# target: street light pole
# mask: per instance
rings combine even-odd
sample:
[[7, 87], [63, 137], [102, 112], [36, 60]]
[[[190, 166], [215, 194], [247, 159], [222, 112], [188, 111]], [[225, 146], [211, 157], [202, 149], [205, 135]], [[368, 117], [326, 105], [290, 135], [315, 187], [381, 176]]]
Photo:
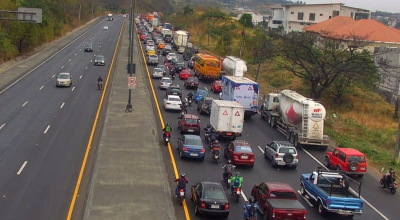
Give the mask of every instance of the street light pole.
[[[131, 1], [130, 14], [129, 33], [129, 50], [128, 61], [129, 59], [128, 67], [128, 71], [130, 78], [135, 72], [135, 65], [133, 62], [133, 57], [134, 37], [134, 7], [135, 7], [134, 3], [137, 3], [133, 0]], [[132, 112], [131, 95], [132, 91], [131, 87], [129, 87], [128, 98], [128, 103], [126, 108], [126, 112]]]
[[[242, 50], [244, 37], [245, 31], [244, 33], [245, 25], [245, 24], [243, 24], [243, 28], [241, 34], [241, 38], [240, 49], [239, 53], [240, 51], [239, 58], [241, 58], [242, 54]], [[246, 19], [244, 19], [244, 21], [246, 24]]]

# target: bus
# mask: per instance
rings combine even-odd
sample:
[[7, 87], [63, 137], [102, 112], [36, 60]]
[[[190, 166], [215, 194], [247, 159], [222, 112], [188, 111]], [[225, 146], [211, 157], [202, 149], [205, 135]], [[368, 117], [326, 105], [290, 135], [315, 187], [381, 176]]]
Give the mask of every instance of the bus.
[[215, 57], [211, 55], [199, 53], [195, 55], [194, 60], [194, 64], [193, 69], [195, 73], [196, 76], [200, 79], [207, 79], [212, 80], [219, 79], [221, 76], [221, 61]]

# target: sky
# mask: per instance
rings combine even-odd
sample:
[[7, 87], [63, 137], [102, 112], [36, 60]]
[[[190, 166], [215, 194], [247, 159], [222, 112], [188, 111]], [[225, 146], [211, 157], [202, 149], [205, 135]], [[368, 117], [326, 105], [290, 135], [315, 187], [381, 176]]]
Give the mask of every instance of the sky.
[[365, 9], [372, 11], [385, 11], [395, 13], [400, 13], [400, 0], [302, 0], [308, 4], [312, 4], [331, 3], [342, 3], [348, 6], [360, 8]]

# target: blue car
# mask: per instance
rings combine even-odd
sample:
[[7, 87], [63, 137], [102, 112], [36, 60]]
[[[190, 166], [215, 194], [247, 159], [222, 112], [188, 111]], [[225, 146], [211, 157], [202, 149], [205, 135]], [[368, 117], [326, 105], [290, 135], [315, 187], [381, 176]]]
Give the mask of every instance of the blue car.
[[205, 151], [201, 137], [197, 135], [183, 135], [179, 138], [178, 139], [178, 143], [177, 147], [179, 154], [179, 156], [181, 159], [185, 157], [188, 158], [195, 158], [199, 159], [204, 160], [205, 156]]
[[201, 90], [199, 89], [195, 91], [193, 96], [196, 103], [204, 97], [207, 97], [208, 95], [208, 91], [206, 90]]

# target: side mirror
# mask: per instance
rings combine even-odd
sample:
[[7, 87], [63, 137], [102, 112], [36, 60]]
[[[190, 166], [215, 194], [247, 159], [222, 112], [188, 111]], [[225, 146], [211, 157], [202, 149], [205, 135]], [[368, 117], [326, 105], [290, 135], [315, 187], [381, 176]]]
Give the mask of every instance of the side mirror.
[[304, 179], [309, 180], [309, 178], [306, 178]]
[[270, 146], [270, 144], [267, 144], [267, 146]]

